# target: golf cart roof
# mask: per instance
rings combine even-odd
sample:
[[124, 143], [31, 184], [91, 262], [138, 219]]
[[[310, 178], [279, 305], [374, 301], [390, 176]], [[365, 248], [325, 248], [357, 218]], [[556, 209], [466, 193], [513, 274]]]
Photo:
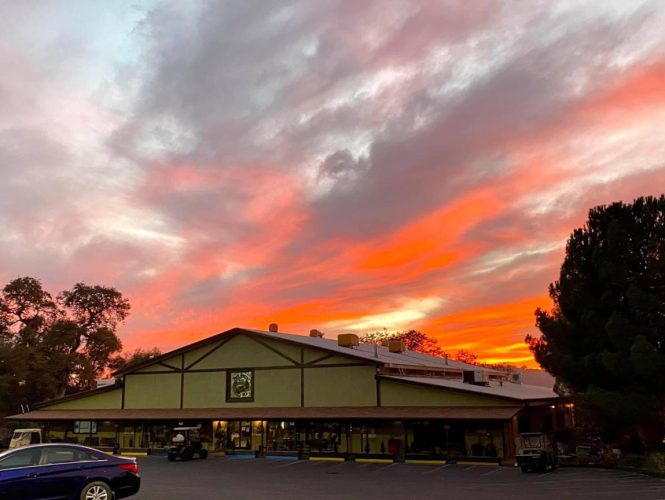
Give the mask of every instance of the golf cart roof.
[[14, 432], [41, 432], [41, 429], [39, 428], [25, 428], [23, 429], [14, 429], [13, 433]]
[[198, 427], [176, 427], [172, 430], [176, 431], [180, 431], [195, 430], [200, 430], [200, 428]]

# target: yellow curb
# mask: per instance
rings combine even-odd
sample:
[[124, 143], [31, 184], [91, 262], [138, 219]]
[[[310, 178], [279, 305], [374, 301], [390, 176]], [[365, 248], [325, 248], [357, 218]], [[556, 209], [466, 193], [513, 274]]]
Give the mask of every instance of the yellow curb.
[[121, 455], [124, 456], [148, 456], [148, 453], [146, 452], [121, 452]]
[[463, 461], [459, 461], [455, 464], [462, 465], [478, 465], [483, 466], [500, 467], [500, 464], [496, 463], [486, 462], [479, 462]]
[[442, 465], [446, 464], [446, 460], [406, 460], [405, 463], [410, 464], [435, 465]]
[[363, 463], [392, 463], [395, 461], [392, 459], [380, 459], [362, 458], [358, 458], [354, 460], [356, 461], [354, 462]]
[[341, 462], [345, 461], [345, 459], [341, 457], [309, 457], [310, 462], [311, 461], [330, 461]]

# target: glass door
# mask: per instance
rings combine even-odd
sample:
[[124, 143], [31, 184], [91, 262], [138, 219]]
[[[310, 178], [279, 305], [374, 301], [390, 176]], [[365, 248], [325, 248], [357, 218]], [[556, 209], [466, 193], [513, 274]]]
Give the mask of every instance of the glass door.
[[230, 450], [248, 450], [252, 449], [252, 430], [251, 421], [229, 421], [229, 427], [228, 436], [229, 440], [227, 448]]

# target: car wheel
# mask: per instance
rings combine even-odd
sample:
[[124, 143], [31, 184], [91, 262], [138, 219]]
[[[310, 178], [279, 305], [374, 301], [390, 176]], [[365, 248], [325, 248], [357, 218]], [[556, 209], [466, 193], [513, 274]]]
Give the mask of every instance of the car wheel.
[[82, 491], [80, 496], [80, 500], [113, 500], [113, 493], [109, 485], [101, 481], [96, 481], [88, 484], [84, 487]]
[[208, 455], [208, 451], [205, 449], [201, 449], [199, 453], [200, 458], [202, 459], [206, 459]]

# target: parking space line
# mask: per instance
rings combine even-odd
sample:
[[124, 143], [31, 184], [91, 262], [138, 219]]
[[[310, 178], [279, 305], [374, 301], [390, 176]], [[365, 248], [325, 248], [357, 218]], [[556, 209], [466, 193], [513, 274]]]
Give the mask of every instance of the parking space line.
[[386, 464], [382, 467], [380, 467], [373, 471], [371, 472], [379, 472], [392, 467], [397, 466], [402, 464], [396, 463], [392, 463], [390, 464]]
[[438, 467], [432, 470], [422, 472], [424, 473], [422, 474], [430, 474], [441, 470], [452, 466], [452, 464], [445, 464], [445, 465]]
[[500, 467], [493, 470], [491, 470], [482, 474], [480, 474], [484, 476], [492, 474], [506, 470], [506, 468], [502, 467]]
[[[284, 464], [280, 464], [275, 468], [279, 468], [288, 467], [303, 463], [308, 462], [308, 460], [297, 460]], [[323, 462], [318, 462], [321, 463]]]

